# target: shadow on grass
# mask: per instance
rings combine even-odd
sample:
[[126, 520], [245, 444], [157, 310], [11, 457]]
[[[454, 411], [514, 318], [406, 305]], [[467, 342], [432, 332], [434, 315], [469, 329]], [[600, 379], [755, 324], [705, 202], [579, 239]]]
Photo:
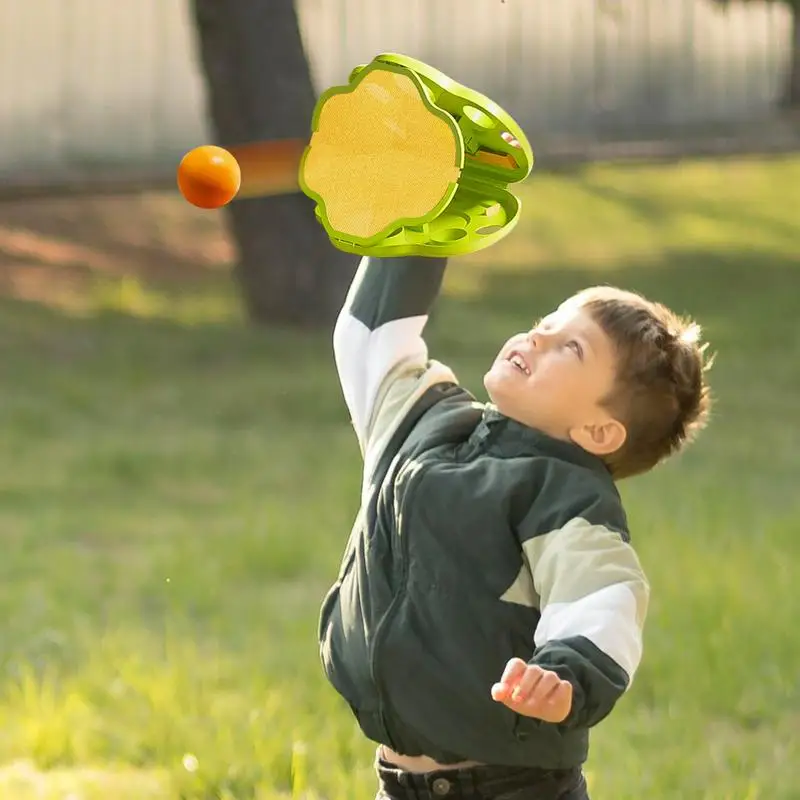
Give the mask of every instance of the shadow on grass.
[[[456, 258], [450, 261], [446, 286], [455, 289], [441, 303], [481, 313], [504, 314], [530, 308], [533, 315], [539, 313], [542, 304], [553, 304], [581, 288], [599, 283], [616, 285], [641, 292], [653, 299], [700, 314], [736, 311], [757, 319], [765, 314], [776, 324], [775, 309], [800, 310], [800, 253], [795, 259], [783, 259], [757, 252], [719, 253], [676, 249], [657, 259], [637, 260], [633, 263], [621, 263], [606, 269], [582, 269], [571, 265], [537, 264], [526, 270], [522, 267], [507, 269], [495, 266], [488, 260], [465, 265]], [[211, 280], [202, 275], [190, 274], [179, 284], [167, 283], [134, 273], [132, 277], [147, 291], [171, 301], [193, 293], [218, 296], [229, 306], [227, 319], [220, 322], [198, 320], [198, 325], [187, 326], [164, 315], [149, 316], [132, 309], [100, 307], [75, 315], [63, 313], [55, 299], [45, 297], [37, 301], [0, 295], [5, 312], [40, 320], [43, 325], [54, 325], [59, 320], [87, 330], [114, 320], [128, 319], [132, 326], [146, 325], [155, 329], [209, 327], [230, 333], [241, 326], [235, 297], [229, 288], [230, 277], [227, 273]], [[481, 288], [479, 296], [461, 296], [459, 286], [461, 270], [476, 274]], [[252, 335], [259, 336], [273, 330], [253, 328]]]
[[[725, 343], [736, 340], [740, 351], [756, 352], [767, 342], [782, 340], [788, 349], [797, 345], [796, 315], [800, 312], [800, 257], [785, 259], [757, 252], [716, 253], [677, 249], [656, 260], [639, 260], [601, 270], [547, 264], [505, 270], [488, 261], [465, 264], [454, 258], [449, 265], [444, 297], [438, 302], [428, 335], [452, 356], [468, 355], [472, 348], [484, 341], [491, 350], [497, 345], [484, 334], [505, 323], [518, 327], [552, 308], [573, 293], [593, 284], [610, 284], [635, 291], [698, 319], [715, 339], [721, 334]], [[322, 356], [329, 348], [330, 331], [310, 333], [271, 328], [250, 327], [242, 323], [236, 296], [231, 290], [228, 273], [213, 278], [195, 274], [176, 284], [132, 276], [142, 291], [162, 301], [162, 314], [120, 304], [105, 305], [102, 298], [77, 314], [65, 312], [53, 298], [30, 300], [0, 295], [0, 327], [6, 347], [32, 345], [48, 339], [65, 341], [61, 335], [110, 345], [115, 334], [124, 338], [132, 353], [162, 361], [166, 351], [187, 354], [193, 350], [192, 342], [202, 343], [200, 356], [228, 351], [230, 358], [245, 357], [253, 347], [279, 365], [297, 364], [296, 347], [305, 358], [318, 348]], [[181, 320], [169, 313], [187, 297], [216, 298], [223, 310], [218, 319]], [[460, 287], [466, 273], [478, 282], [479, 291], [462, 292]], [[753, 342], [754, 330], [762, 338]]]
[[[726, 386], [734, 380], [766, 381], [785, 391], [800, 389], [794, 370], [787, 368], [800, 357], [800, 338], [796, 322], [800, 309], [800, 260], [789, 261], [753, 253], [717, 255], [676, 251], [655, 262], [621, 265], [602, 272], [542, 265], [528, 271], [499, 269], [488, 265], [450, 263], [446, 292], [428, 329], [432, 354], [466, 370], [465, 379], [476, 379], [505, 339], [576, 291], [598, 282], [636, 290], [700, 321], [714, 350], [720, 352], [714, 374]], [[144, 289], [162, 301], [163, 316], [140, 316], [135, 309], [100, 307], [79, 318], [37, 302], [0, 300], [0, 353], [6, 352], [0, 368], [9, 378], [49, 369], [80, 379], [82, 369], [103, 370], [109, 382], [134, 373], [173, 383], [194, 371], [222, 384], [227, 380], [242, 383], [244, 376], [256, 368], [262, 376], [272, 375], [273, 395], [284, 397], [293, 419], [308, 418], [340, 401], [332, 362], [329, 330], [312, 334], [245, 326], [237, 317], [236, 298], [230, 295], [223, 303], [230, 315], [222, 321], [177, 321], [167, 316], [170, 307], [193, 291], [191, 282], [176, 288], [144, 283]], [[213, 296], [229, 290], [227, 277], [203, 284], [203, 291]], [[479, 281], [478, 293], [462, 293], [458, 287], [468, 271]], [[317, 398], [301, 398], [302, 391], [315, 391]]]
[[45, 302], [57, 295], [79, 294], [98, 281], [126, 276], [163, 283], [188, 281], [193, 282], [228, 265], [233, 257], [233, 249], [224, 229], [224, 215], [199, 211], [182, 202], [171, 192], [121, 196], [37, 199], [0, 203], [0, 294]]

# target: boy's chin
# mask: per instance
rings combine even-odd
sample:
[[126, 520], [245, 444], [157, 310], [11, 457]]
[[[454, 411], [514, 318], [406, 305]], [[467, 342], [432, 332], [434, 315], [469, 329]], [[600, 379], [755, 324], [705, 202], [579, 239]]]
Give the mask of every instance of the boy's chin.
[[512, 400], [508, 397], [508, 388], [504, 383], [503, 378], [490, 370], [485, 374], [483, 382], [490, 404], [502, 414], [509, 416], [514, 416], [511, 408], [514, 404]]
[[483, 378], [483, 385], [492, 403], [497, 404], [496, 397], [501, 381], [493, 365], [491, 369], [486, 372]]
[[520, 387], [520, 378], [525, 378], [521, 374], [515, 375], [508, 367], [507, 363], [496, 362], [485, 374], [483, 380], [484, 387], [495, 405], [499, 405], [505, 395], [517, 393]]

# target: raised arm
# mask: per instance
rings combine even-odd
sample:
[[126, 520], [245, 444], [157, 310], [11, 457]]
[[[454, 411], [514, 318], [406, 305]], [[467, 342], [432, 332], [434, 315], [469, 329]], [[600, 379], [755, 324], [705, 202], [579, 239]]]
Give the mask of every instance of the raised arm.
[[384, 392], [387, 377], [425, 369], [429, 353], [422, 335], [432, 306], [441, 288], [446, 260], [411, 256], [389, 259], [368, 257], [362, 260], [336, 324], [333, 337], [335, 360], [344, 396], [362, 451], [378, 397]]

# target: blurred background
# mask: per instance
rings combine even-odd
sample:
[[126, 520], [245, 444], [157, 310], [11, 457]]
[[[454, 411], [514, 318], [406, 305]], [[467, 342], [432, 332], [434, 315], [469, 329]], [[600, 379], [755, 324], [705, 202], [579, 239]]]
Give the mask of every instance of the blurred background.
[[580, 288], [600, 282], [632, 288], [699, 320], [718, 360], [709, 377], [717, 401], [711, 426], [683, 456], [621, 486], [636, 545], [654, 588], [644, 662], [632, 691], [596, 732], [587, 769], [594, 800], [797, 800], [800, 747], [800, 642], [794, 613], [800, 560], [800, 327], [800, 13], [796, 2], [687, 0], [251, 0], [0, 0], [0, 632], [0, 800], [258, 800], [284, 798], [363, 800], [374, 796], [373, 750], [320, 672], [315, 638], [318, 607], [336, 572], [358, 502], [360, 462], [331, 357], [330, 329], [356, 261], [331, 247], [303, 195], [235, 201], [223, 211], [199, 211], [175, 191], [176, 164], [191, 147], [307, 136], [316, 95], [383, 51], [401, 52], [422, 59], [505, 107], [528, 132], [538, 162], [519, 192], [525, 211], [514, 234], [488, 251], [453, 260], [428, 333], [431, 349], [483, 400], [481, 376], [503, 340]]
[[[791, 4], [782, 2], [718, 3], [708, 0], [564, 0], [558, 2], [482, 0], [411, 0], [401, 3], [381, 3], [374, 0], [296, 0], [315, 88], [320, 90], [345, 81], [352, 67], [392, 49], [430, 62], [492, 98], [513, 114], [546, 154], [562, 140], [679, 136], [728, 127], [773, 127], [797, 50]], [[172, 173], [175, 162], [192, 144], [210, 139], [204, 108], [203, 80], [195, 56], [192, 12], [186, 1], [143, 0], [109, 3], [102, 0], [2, 0], [3, 61], [2, 86], [4, 121], [0, 143], [0, 173], [5, 181], [30, 180], [54, 181], [73, 173], [117, 169]]]

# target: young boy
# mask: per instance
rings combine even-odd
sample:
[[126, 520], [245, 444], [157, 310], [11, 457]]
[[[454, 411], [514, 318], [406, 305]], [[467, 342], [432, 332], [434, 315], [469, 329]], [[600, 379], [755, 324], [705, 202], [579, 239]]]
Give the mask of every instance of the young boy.
[[377, 766], [381, 798], [434, 797], [531, 800], [587, 800], [582, 768], [588, 752], [589, 729], [605, 718], [630, 685], [640, 661], [649, 587], [630, 540], [616, 480], [647, 471], [678, 449], [705, 423], [709, 404], [698, 327], [633, 294], [610, 288], [592, 288], [567, 300], [556, 311], [505, 344], [483, 380], [492, 404], [484, 406], [461, 387], [448, 367], [430, 360], [422, 332], [444, 276], [444, 259], [363, 259], [334, 332], [335, 360], [364, 461], [361, 505], [337, 580], [324, 601], [320, 622], [321, 657], [328, 679], [349, 704], [364, 734], [378, 744]]

